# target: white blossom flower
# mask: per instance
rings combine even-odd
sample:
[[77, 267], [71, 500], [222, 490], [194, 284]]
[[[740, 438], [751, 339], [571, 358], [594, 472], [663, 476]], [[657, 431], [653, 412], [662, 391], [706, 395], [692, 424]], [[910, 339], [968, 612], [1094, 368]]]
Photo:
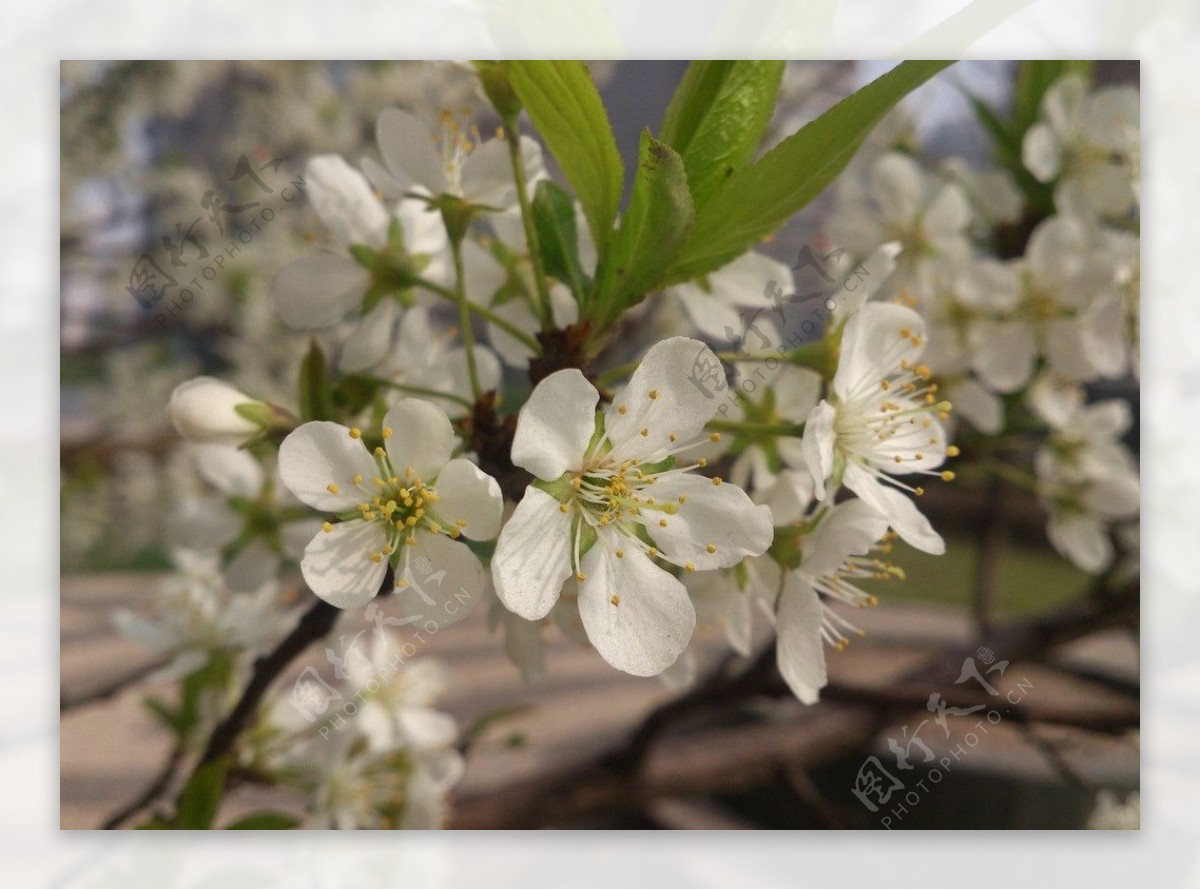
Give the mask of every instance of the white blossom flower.
[[1070, 73], [1057, 81], [1045, 92], [1040, 109], [1040, 120], [1026, 131], [1022, 147], [1022, 161], [1040, 182], [1055, 182], [1055, 204], [1058, 211], [1084, 217], [1105, 216], [1122, 216], [1130, 211], [1137, 199], [1140, 154], [1139, 131], [1140, 100], [1138, 90], [1132, 86], [1109, 87], [1088, 94], [1088, 85], [1082, 76]]
[[696, 613], [681, 581], [654, 563], [655, 556], [689, 570], [727, 567], [765, 551], [772, 539], [770, 509], [754, 505], [740, 488], [690, 472], [704, 462], [676, 466], [674, 458], [697, 439], [717, 409], [717, 399], [692, 377], [695, 368], [720, 369], [713, 353], [700, 342], [679, 336], [653, 346], [629, 381], [603, 414], [596, 414], [599, 394], [577, 369], [558, 371], [540, 382], [521, 411], [512, 450], [513, 461], [537, 476], [501, 533], [492, 565], [497, 592], [507, 607], [529, 620], [546, 616], [557, 601], [564, 581], [574, 575], [579, 583], [579, 611], [590, 642], [612, 666], [636, 675], [656, 675], [672, 665], [692, 635]]
[[941, 422], [950, 406], [938, 400], [928, 367], [919, 363], [926, 340], [924, 320], [912, 309], [896, 304], [868, 303], [848, 320], [842, 336], [839, 361], [828, 400], [822, 400], [809, 415], [802, 440], [806, 462], [815, 482], [817, 498], [824, 500], [833, 493], [827, 483], [835, 478], [885, 516], [893, 529], [912, 546], [936, 555], [944, 552], [944, 542], [902, 489], [920, 496], [924, 489], [906, 484], [896, 477], [915, 473], [952, 479], [950, 471], [935, 471], [956, 449], [947, 447]]
[[[776, 308], [776, 299], [784, 300], [793, 295], [795, 289], [791, 270], [783, 263], [756, 251], [750, 251], [719, 269], [699, 279], [668, 287], [663, 292], [664, 296], [679, 303], [690, 321], [706, 338], [721, 342], [731, 342], [743, 335], [745, 309], [770, 310]], [[772, 286], [778, 289], [779, 298], [772, 298]]]
[[[395, 219], [403, 232], [404, 261], [433, 281], [444, 285], [450, 273], [445, 230], [437, 214], [427, 212], [424, 202], [410, 198], [395, 204], [394, 216], [388, 212], [364, 176], [336, 154], [312, 158], [306, 167], [307, 193], [315, 209], [335, 240], [335, 250], [314, 253], [293, 261], [279, 272], [273, 284], [274, 304], [285, 324], [303, 330], [328, 329], [364, 307], [364, 300], [376, 282], [371, 271], [350, 252], [350, 247], [364, 247], [381, 254], [390, 253], [389, 228]], [[347, 371], [362, 371], [376, 364], [389, 349], [401, 306], [395, 294], [384, 294], [363, 316], [357, 317], [343, 347], [340, 365]]]
[[839, 188], [837, 212], [831, 214], [828, 234], [833, 243], [859, 257], [865, 257], [881, 245], [894, 241], [902, 246], [893, 284], [922, 291], [928, 264], [937, 256], [963, 250], [972, 218], [971, 206], [961, 187], [921, 168], [912, 157], [890, 151], [874, 162], [864, 176], [847, 178]]
[[205, 666], [216, 653], [245, 653], [254, 655], [277, 643], [294, 621], [294, 610], [279, 608], [278, 587], [273, 579], [255, 592], [234, 594], [228, 589], [215, 556], [178, 549], [172, 556], [180, 570], [167, 579], [157, 592], [151, 617], [126, 609], [117, 610], [111, 617], [112, 624], [122, 635], [153, 650], [171, 656], [171, 661], [152, 676], [155, 681], [179, 679]]
[[[376, 133], [386, 170], [373, 165], [369, 168], [377, 187], [390, 194], [419, 190], [434, 196], [449, 194], [471, 204], [502, 210], [513, 207], [517, 201], [508, 147], [502, 138], [484, 140], [475, 126], [465, 125], [449, 110], [444, 112], [437, 128], [409, 111], [392, 108], [383, 111], [378, 118]], [[521, 136], [520, 145], [529, 187], [545, 176], [540, 145], [533, 139]]]
[[[804, 423], [819, 399], [821, 391], [821, 376], [810, 369], [789, 365], [778, 368], [772, 377], [768, 377], [761, 364], [738, 366], [737, 402], [727, 414], [730, 421], [767, 425], [792, 424], [798, 426]], [[736, 454], [730, 467], [730, 482], [752, 493], [771, 488], [782, 468], [806, 468], [801, 438], [797, 436], [774, 435], [767, 437], [726, 436]]]
[[179, 434], [193, 442], [238, 445], [261, 431], [262, 425], [238, 412], [241, 406], [267, 411], [267, 406], [245, 394], [229, 383], [202, 375], [178, 385], [171, 394], [167, 410]]
[[343, 610], [364, 605], [377, 594], [389, 564], [394, 565], [397, 597], [408, 618], [436, 621], [441, 627], [461, 618], [482, 594], [484, 575], [479, 559], [459, 537], [488, 541], [499, 531], [503, 499], [497, 482], [464, 457], [452, 459], [456, 434], [444, 412], [427, 401], [406, 398], [392, 407], [383, 420], [382, 445], [369, 452], [358, 429], [326, 421], [308, 422], [291, 433], [280, 447], [280, 478], [302, 502], [341, 521], [327, 521], [306, 549], [301, 568], [307, 583], [318, 596]]
[[1050, 516], [1046, 532], [1054, 548], [1086, 572], [1099, 573], [1113, 562], [1113, 549], [1109, 531], [1112, 523], [1137, 517], [1141, 489], [1136, 463], [1120, 439], [1133, 422], [1129, 405], [1122, 400], [1107, 400], [1086, 406], [1080, 388], [1043, 376], [1030, 389], [1029, 400], [1036, 413], [1051, 426], [1051, 433], [1035, 458], [1039, 495]]
[[284, 557], [298, 561], [308, 541], [319, 527], [319, 519], [280, 520], [279, 511], [296, 503], [268, 475], [257, 459], [245, 450], [223, 445], [193, 446], [192, 455], [198, 472], [220, 494], [184, 497], [167, 519], [167, 536], [176, 546], [202, 552], [224, 553], [229, 557], [223, 571], [230, 589], [236, 592], [252, 592], [277, 576]]

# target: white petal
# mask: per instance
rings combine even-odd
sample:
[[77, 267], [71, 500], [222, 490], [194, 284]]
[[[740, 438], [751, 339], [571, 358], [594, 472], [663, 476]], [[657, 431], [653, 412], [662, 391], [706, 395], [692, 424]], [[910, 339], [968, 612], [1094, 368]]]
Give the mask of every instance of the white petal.
[[459, 458], [448, 462], [436, 478], [435, 487], [437, 496], [436, 513], [448, 523], [458, 525], [464, 535], [474, 540], [489, 540], [495, 537], [500, 530], [503, 508], [503, 498], [498, 484], [494, 478], [484, 472], [470, 460]]
[[[487, 328], [489, 341], [508, 367], [527, 368], [532, 353], [528, 346], [499, 326], [489, 322]], [[495, 314], [524, 332], [532, 334], [538, 329], [537, 321], [528, 303], [523, 298], [516, 298], [493, 307], [492, 310]]]
[[881, 539], [888, 529], [888, 518], [877, 509], [860, 499], [852, 499], [838, 504], [829, 511], [810, 534], [804, 538], [802, 569], [811, 576], [818, 577], [832, 574], [851, 556], [863, 556]]
[[234, 447], [216, 444], [195, 445], [193, 450], [198, 470], [206, 480], [224, 494], [246, 497], [255, 497], [260, 493], [264, 479], [262, 465], [248, 451]]
[[[626, 386], [615, 397], [606, 414], [606, 433], [613, 446], [613, 460], [645, 455], [669, 446], [669, 434], [673, 432], [681, 443], [695, 438], [716, 413], [718, 406], [717, 393], [727, 387], [725, 371], [709, 348], [697, 340], [681, 337], [675, 337], [659, 342], [649, 350]], [[714, 383], [706, 378], [713, 372], [720, 378]], [[644, 428], [651, 432], [647, 438], [639, 434]]]
[[1113, 557], [1112, 546], [1105, 528], [1098, 521], [1079, 514], [1069, 514], [1051, 518], [1047, 528], [1047, 535], [1053, 546], [1082, 570], [1095, 574], [1104, 570], [1111, 562]]
[[924, 176], [919, 166], [912, 158], [898, 153], [889, 153], [878, 159], [871, 172], [871, 193], [879, 206], [879, 213], [888, 223], [905, 225], [915, 221], [925, 196], [925, 183]]
[[1010, 393], [1022, 388], [1029, 380], [1032, 375], [1037, 349], [1032, 330], [1025, 323], [1018, 321], [981, 321], [971, 327], [969, 337], [969, 344], [973, 354], [972, 363], [974, 370], [990, 389], [1000, 393]]
[[[351, 438], [347, 427], [328, 421], [312, 421], [304, 424], [288, 435], [279, 449], [279, 475], [285, 486], [299, 499], [315, 509], [330, 512], [339, 512], [351, 509], [362, 501], [362, 494], [351, 480], [358, 474], [369, 480], [378, 474], [376, 465], [360, 439]], [[337, 486], [337, 494], [328, 491], [330, 484]]]
[[340, 245], [365, 245], [377, 248], [385, 244], [389, 220], [388, 216], [364, 175], [352, 167], [338, 154], [315, 156], [308, 162], [305, 172], [308, 199]]
[[516, 203], [516, 193], [507, 143], [501, 139], [491, 139], [476, 147], [464, 160], [462, 172], [462, 196], [466, 201], [503, 210], [508, 208]]
[[1045, 183], [1051, 181], [1057, 177], [1062, 168], [1062, 147], [1050, 126], [1044, 123], [1036, 123], [1026, 132], [1022, 146], [1022, 162], [1038, 181]]
[[434, 479], [450, 459], [457, 441], [453, 428], [445, 412], [430, 402], [419, 399], [403, 399], [391, 407], [384, 419], [384, 427], [392, 431], [391, 438], [384, 444], [395, 471], [403, 475], [410, 466], [418, 479], [427, 480]]
[[946, 551], [942, 537], [934, 531], [928, 520], [908, 497], [899, 491], [882, 483], [856, 462], [847, 462], [844, 479], [846, 485], [868, 504], [886, 516], [893, 530], [904, 540], [912, 546], [927, 553], [939, 556]]
[[317, 533], [310, 542], [301, 561], [301, 569], [306, 583], [318, 597], [341, 609], [353, 609], [364, 605], [378, 595], [387, 567], [387, 560], [371, 561], [370, 555], [381, 551], [386, 544], [386, 536], [382, 524], [355, 520], [334, 524], [331, 531]]
[[780, 419], [803, 424], [821, 397], [821, 376], [816, 372], [806, 368], [788, 366], [781, 370], [772, 385], [775, 393], [775, 411]]
[[[641, 512], [647, 531], [664, 556], [680, 567], [690, 563], [700, 570], [731, 567], [746, 557], [761, 555], [770, 545], [773, 538], [773, 524], [770, 508], [753, 503], [743, 490], [730, 483], [713, 484], [713, 480], [689, 473], [675, 473], [662, 476], [646, 491], [652, 494], [657, 504], [674, 504], [677, 511], [673, 516], [646, 509]], [[687, 503], [677, 502], [682, 496]]]
[[273, 305], [286, 325], [303, 330], [314, 330], [329, 327], [341, 321], [346, 314], [358, 306], [370, 285], [370, 274], [349, 255], [319, 253], [293, 260], [277, 274], [272, 286]]
[[402, 545], [402, 556], [396, 574], [395, 598], [407, 622], [430, 633], [462, 620], [483, 595], [485, 571], [478, 558], [464, 542], [454, 540], [445, 534], [436, 534], [422, 529], [417, 532], [412, 544]]
[[822, 400], [811, 412], [805, 424], [802, 441], [802, 452], [810, 474], [814, 483], [814, 493], [817, 499], [824, 500], [826, 496], [826, 482], [833, 472], [835, 435], [833, 425], [837, 412], [827, 401]]
[[937, 193], [931, 201], [922, 218], [922, 231], [930, 241], [936, 243], [959, 236], [969, 224], [972, 216], [970, 204], [966, 196], [957, 184], [947, 182]]
[[695, 626], [695, 610], [683, 584], [671, 574], [659, 568], [639, 549], [629, 548], [623, 558], [616, 558], [602, 540], [582, 558], [582, 569], [587, 579], [580, 584], [579, 609], [589, 640], [604, 659], [615, 668], [637, 676], [655, 676], [672, 665], [687, 646]]
[[350, 336], [346, 339], [339, 361], [340, 370], [352, 373], [366, 371], [381, 362], [388, 353], [395, 337], [395, 322], [401, 310], [397, 302], [389, 297], [385, 297], [365, 316], [358, 322]]
[[413, 184], [423, 186], [433, 193], [440, 194], [446, 190], [446, 180], [443, 162], [433, 137], [433, 129], [423, 120], [410, 112], [390, 107], [381, 113], [377, 121], [376, 134], [381, 153], [390, 171], [407, 188]]
[[785, 577], [776, 612], [776, 623], [778, 639], [777, 662], [781, 674], [794, 694], [805, 704], [815, 704], [819, 698], [819, 692], [827, 683], [827, 677], [821, 631], [824, 618], [824, 608], [816, 591], [795, 572], [789, 572]]
[[260, 538], [254, 540], [238, 553], [225, 568], [224, 573], [229, 589], [236, 593], [251, 593], [258, 590], [276, 577], [281, 564], [280, 556], [265, 542]]
[[508, 609], [529, 620], [540, 619], [548, 613], [558, 599], [564, 581], [572, 574], [571, 553], [571, 515], [561, 511], [559, 502], [545, 492], [529, 486], [515, 511], [502, 528], [491, 564], [493, 578], [497, 594]]
[[757, 502], [764, 504], [771, 509], [773, 519], [775, 526], [783, 526], [792, 524], [805, 516], [814, 496], [814, 486], [811, 474], [805, 469], [788, 469], [781, 472], [772, 486], [756, 497]]
[[570, 469], [580, 469], [584, 454], [595, 429], [595, 411], [600, 395], [578, 369], [564, 369], [551, 374], [539, 382], [520, 411], [511, 454], [512, 461], [543, 480], [554, 480]]
[[1000, 432], [1003, 427], [1003, 405], [998, 397], [984, 388], [973, 378], [966, 378], [950, 385], [945, 393], [955, 407], [956, 413], [969, 421], [979, 431], [992, 435]]
[[878, 391], [882, 377], [898, 367], [903, 358], [915, 365], [921, 356], [926, 335], [925, 322], [915, 311], [905, 306], [889, 303], [868, 303], [848, 321], [843, 333], [839, 361], [832, 385], [833, 392], [843, 401], [866, 389]]

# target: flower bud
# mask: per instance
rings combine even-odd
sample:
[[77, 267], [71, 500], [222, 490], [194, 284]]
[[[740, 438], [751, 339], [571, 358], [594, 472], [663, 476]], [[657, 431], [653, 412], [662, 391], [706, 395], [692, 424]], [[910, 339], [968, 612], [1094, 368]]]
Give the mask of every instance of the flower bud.
[[228, 383], [211, 377], [201, 376], [182, 383], [173, 392], [167, 409], [177, 430], [184, 437], [195, 442], [237, 445], [262, 431], [265, 426], [250, 417], [269, 418], [270, 410], [266, 404], [252, 399]]

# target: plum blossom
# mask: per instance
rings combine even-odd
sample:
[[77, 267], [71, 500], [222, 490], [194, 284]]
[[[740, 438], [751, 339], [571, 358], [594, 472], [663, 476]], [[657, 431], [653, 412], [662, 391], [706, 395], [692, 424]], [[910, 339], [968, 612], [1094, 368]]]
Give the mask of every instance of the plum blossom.
[[302, 502], [332, 517], [307, 545], [301, 567], [305, 580], [316, 595], [342, 610], [363, 606], [378, 593], [389, 565], [394, 567], [397, 599], [408, 617], [448, 624], [461, 618], [483, 593], [484, 573], [480, 560], [460, 538], [484, 541], [496, 536], [501, 522], [502, 498], [498, 484], [467, 458], [452, 458], [456, 439], [446, 413], [426, 400], [404, 399], [392, 407], [384, 417], [380, 445], [368, 451], [362, 430], [326, 421], [310, 421], [291, 433], [280, 446], [280, 477]]
[[718, 401], [686, 377], [696, 362], [720, 367], [710, 349], [697, 341], [677, 336], [654, 345], [606, 411], [596, 414], [600, 394], [577, 369], [554, 372], [539, 383], [520, 413], [512, 451], [513, 462], [537, 476], [499, 537], [492, 565], [497, 594], [508, 608], [531, 621], [547, 615], [558, 600], [564, 581], [574, 576], [578, 583], [579, 613], [591, 643], [612, 666], [636, 675], [656, 675], [671, 666], [688, 643], [695, 624], [695, 610], [681, 581], [655, 563], [656, 557], [687, 570], [726, 568], [767, 549], [773, 536], [770, 509], [755, 505], [739, 487], [694, 473], [706, 461], [678, 465], [675, 458], [702, 437], [704, 426], [714, 416]]

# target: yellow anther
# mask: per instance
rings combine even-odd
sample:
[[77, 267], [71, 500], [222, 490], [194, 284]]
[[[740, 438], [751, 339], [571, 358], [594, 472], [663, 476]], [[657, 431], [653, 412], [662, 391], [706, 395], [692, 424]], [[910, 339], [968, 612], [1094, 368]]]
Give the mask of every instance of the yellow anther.
[[952, 445], [947, 447], [946, 451], [947, 457], [958, 457], [961, 453], [959, 447]]
[[625, 415], [627, 412], [627, 405], [619, 405], [618, 408], [618, 413], [621, 415]]
[[668, 522], [667, 519], [663, 518], [659, 520], [659, 526], [664, 528], [667, 527]]
[[668, 434], [668, 438], [670, 442], [675, 442], [677, 439], [677, 435], [673, 432], [672, 432]]
[[709, 439], [711, 442], [716, 443], [721, 441], [721, 433], [715, 432], [710, 434]]
[[352, 479], [352, 483], [356, 486], [361, 485], [363, 478], [363, 474], [356, 474]]
[[649, 433], [649, 432], [648, 428], [644, 428], [640, 431], [640, 435], [643, 437], [648, 437]]
[[333, 525], [330, 521], [326, 521], [322, 523], [322, 530], [327, 533], [333, 531]]
[[332, 494], [338, 494], [340, 490], [339, 486], [335, 483], [330, 483], [327, 487], [327, 491]]
[[381, 446], [377, 446], [374, 450], [374, 455], [377, 457], [386, 457], [386, 450]]
[[434, 534], [438, 534], [443, 530], [439, 523], [431, 521], [429, 525], [430, 531]]
[[694, 563], [689, 561], [685, 565], [685, 571], [693, 572], [697, 569]]
[[418, 520], [416, 516], [410, 516], [406, 518], [405, 522], [408, 527], [414, 527], [417, 523]]
[[941, 472], [941, 477], [943, 481], [949, 482], [955, 480], [955, 472], [948, 470], [946, 470]]
[[614, 606], [619, 606], [620, 602], [620, 598], [618, 594], [613, 594], [610, 598], [610, 603]]
[[897, 454], [898, 455], [894, 455], [893, 459], [895, 463], [900, 463], [902, 462], [902, 458], [901, 456]]
[[710, 543], [706, 545], [706, 552], [709, 554], [714, 554], [717, 549], [715, 544]]
[[586, 580], [586, 575], [582, 571], [578, 571], [574, 574], [577, 581], [582, 582]]
[[623, 558], [624, 554], [624, 550], [618, 549], [614, 553], [617, 559]]
[[919, 497], [924, 495], [925, 491], [922, 487], [919, 486], [914, 489], [914, 494]]
[[390, 439], [393, 434], [392, 428], [388, 427], [384, 427], [382, 430], [382, 436], [384, 440]]
[[648, 395], [651, 400], [656, 400], [659, 396], [659, 391], [657, 389], [649, 391]]
[[890, 381], [885, 378], [880, 380], [880, 384], [881, 388], [886, 391], [886, 390], [890, 389]]
[[650, 546], [647, 552], [650, 557], [655, 557], [658, 555], [658, 551], [656, 547]]
[[382, 554], [378, 552], [370, 554], [370, 561], [377, 564], [382, 562]]
[[570, 508], [568, 504], [562, 503], [564, 504], [560, 504], [559, 510], [563, 513], [568, 513]]
[[349, 428], [349, 434], [350, 438], [355, 439], [360, 439], [362, 434], [361, 429], [356, 427]]
[[912, 332], [909, 328], [905, 327], [900, 330], [899, 334], [901, 338], [906, 339], [910, 338], [912, 336]]
[[708, 462], [706, 458], [699, 458], [696, 465], [700, 468], [705, 468]]
[[715, 486], [720, 486], [723, 481], [721, 477], [717, 476], [712, 478], [712, 484]]
[[406, 589], [409, 585], [409, 579], [406, 577], [399, 580], [396, 584], [396, 588], [401, 590]]

